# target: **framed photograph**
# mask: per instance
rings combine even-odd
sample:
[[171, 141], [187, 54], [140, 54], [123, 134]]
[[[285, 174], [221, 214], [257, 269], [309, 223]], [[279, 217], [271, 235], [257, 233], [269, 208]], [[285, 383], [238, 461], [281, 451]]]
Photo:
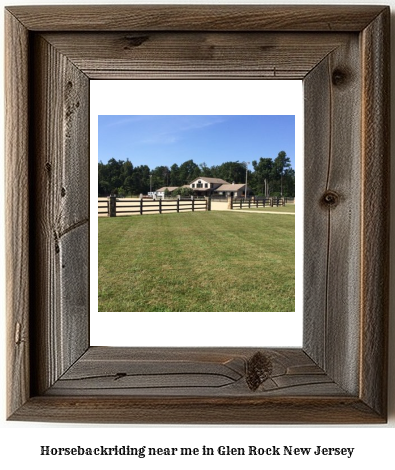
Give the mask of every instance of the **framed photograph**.
[[[90, 344], [104, 346], [229, 346], [302, 347], [302, 276], [295, 277], [295, 264], [303, 266], [303, 227], [302, 204], [298, 205], [295, 225], [295, 171], [303, 177], [303, 93], [301, 80], [159, 80], [94, 80], [90, 85], [91, 218], [90, 223], [90, 276], [92, 280], [90, 296]], [[108, 217], [108, 203], [112, 182], [117, 181], [119, 197], [112, 197], [116, 202], [116, 217]], [[179, 200], [175, 194], [162, 195], [165, 185], [184, 194]], [[242, 199], [246, 178], [254, 196]], [[303, 183], [299, 178], [297, 200], [303, 201]], [[166, 216], [157, 218], [159, 210]]]
[[[384, 423], [387, 418], [387, 341], [389, 257], [389, 8], [380, 6], [220, 6], [197, 5], [145, 6], [47, 6], [6, 8], [6, 124], [7, 308], [7, 415], [9, 420], [108, 423], [313, 424]], [[304, 260], [300, 270], [303, 275], [303, 344], [302, 348], [240, 347], [122, 347], [90, 346], [90, 216], [89, 93], [91, 80], [131, 80], [303, 80], [304, 103]]]

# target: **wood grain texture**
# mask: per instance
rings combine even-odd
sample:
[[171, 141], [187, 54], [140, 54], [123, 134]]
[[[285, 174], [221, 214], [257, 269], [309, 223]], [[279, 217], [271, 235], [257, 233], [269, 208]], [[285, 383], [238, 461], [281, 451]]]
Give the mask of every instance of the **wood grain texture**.
[[18, 17], [20, 21], [33, 31], [139, 31], [143, 30], [166, 31], [319, 31], [362, 31], [384, 8], [380, 6], [326, 6], [289, 5], [247, 6], [235, 5], [231, 6], [185, 5], [149, 5], [143, 6], [111, 5], [96, 6], [70, 5], [68, 6], [46, 6], [8, 7], [9, 11]]
[[362, 151], [363, 166], [362, 183], [363, 187], [362, 212], [362, 258], [361, 277], [362, 281], [361, 316], [361, 373], [360, 395], [363, 400], [375, 409], [385, 414], [387, 409], [386, 391], [387, 387], [387, 355], [389, 296], [389, 227], [390, 205], [390, 101], [390, 14], [388, 8], [370, 24], [362, 33], [363, 49], [363, 74], [362, 131], [363, 138]]
[[[110, 389], [113, 395], [142, 396], [210, 396], [214, 397], [229, 396], [237, 397], [290, 396], [304, 396], [308, 394], [320, 396], [344, 396], [344, 390], [340, 387], [300, 349], [259, 350], [234, 348], [230, 349], [196, 348], [192, 349], [140, 348], [119, 348], [91, 347], [75, 365], [70, 368], [46, 394], [50, 396], [55, 395], [107, 395]], [[265, 360], [255, 368], [260, 378], [256, 387], [251, 387], [251, 375], [255, 373], [249, 366], [257, 353]]]
[[79, 358], [89, 345], [89, 271], [89, 232], [88, 228], [89, 214], [89, 83], [87, 78], [64, 56], [57, 51], [39, 35], [32, 43], [33, 54], [37, 59], [31, 81], [33, 97], [32, 131], [35, 137], [32, 148], [35, 164], [31, 172], [31, 178], [34, 185], [31, 228], [34, 235], [32, 239], [34, 327], [31, 334], [34, 338], [34, 366], [37, 372], [34, 388], [35, 393], [42, 393], [73, 363]]
[[[380, 423], [386, 420], [386, 375], [388, 292], [388, 246], [389, 76], [388, 63], [389, 9], [384, 7], [229, 6], [147, 7], [12, 7], [6, 12], [7, 24], [7, 161], [8, 232], [7, 237], [8, 419], [42, 421], [152, 423]], [[281, 70], [281, 78], [304, 78], [306, 110], [306, 182], [305, 324], [304, 347], [299, 350], [147, 349], [89, 348], [89, 250], [88, 157], [89, 79], [140, 78], [268, 79]]]
[[[302, 79], [327, 55], [347, 41], [348, 33], [329, 34], [323, 33], [318, 36], [311, 33], [218, 33], [198, 32], [156, 33], [146, 31], [135, 33], [93, 33], [88, 35], [80, 33], [67, 34], [55, 33], [44, 34], [45, 39], [57, 50], [66, 56], [80, 69], [92, 79], [104, 79], [110, 75], [112, 79], [203, 78], [213, 79], [226, 78]], [[296, 54], [299, 59], [295, 65]]]
[[[305, 200], [310, 202], [305, 214], [304, 240], [306, 253], [304, 269], [305, 288], [304, 329], [306, 350], [329, 375], [347, 391], [354, 394], [358, 392], [360, 287], [361, 246], [360, 238], [361, 184], [360, 111], [361, 67], [359, 56], [359, 39], [357, 35], [346, 44], [342, 45], [325, 58], [304, 81], [305, 91], [310, 98], [305, 107]], [[320, 342], [315, 341], [320, 336]]]
[[95, 397], [88, 395], [81, 397], [71, 395], [66, 397], [53, 397], [41, 396], [32, 398], [12, 416], [12, 420], [32, 421], [90, 423], [139, 423], [156, 424], [160, 423], [179, 424], [320, 424], [375, 424], [383, 423], [383, 419], [375, 413], [357, 397], [292, 397], [282, 398], [272, 397], [263, 399], [249, 398], [219, 397], [170, 397], [166, 399], [155, 397], [150, 398], [142, 397]]
[[30, 397], [29, 377], [30, 379], [29, 340], [30, 287], [29, 266], [29, 211], [28, 144], [29, 140], [28, 123], [28, 31], [9, 13], [5, 11], [5, 34], [6, 44], [5, 67], [6, 79], [5, 98], [5, 155], [6, 173], [5, 186], [6, 208], [6, 272], [7, 344], [7, 414], [13, 413]]

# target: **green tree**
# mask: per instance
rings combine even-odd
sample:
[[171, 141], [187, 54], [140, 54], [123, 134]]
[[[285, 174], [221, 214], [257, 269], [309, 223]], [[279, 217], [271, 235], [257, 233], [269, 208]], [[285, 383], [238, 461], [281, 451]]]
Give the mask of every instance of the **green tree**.
[[170, 186], [179, 186], [185, 183], [181, 183], [180, 176], [180, 169], [178, 165], [177, 164], [173, 164], [170, 168]]
[[109, 196], [111, 191], [111, 186], [109, 180], [107, 168], [107, 165], [106, 165], [101, 162], [99, 162], [98, 167], [98, 195], [101, 196]]
[[291, 163], [289, 158], [287, 156], [285, 151], [280, 151], [274, 161], [273, 166], [274, 178], [279, 185], [279, 191], [281, 198], [283, 195], [283, 184], [284, 172], [291, 167]]
[[192, 159], [187, 161], [180, 165], [179, 170], [179, 177], [180, 183], [181, 185], [188, 184], [194, 179], [199, 177], [200, 175], [200, 169], [198, 165], [197, 165]]
[[161, 187], [165, 186], [169, 186], [170, 173], [170, 169], [166, 166], [158, 166], [151, 172], [152, 178], [152, 190], [154, 191]]
[[136, 191], [136, 194], [145, 194], [149, 192], [150, 184], [150, 168], [146, 165], [141, 165], [136, 167], [135, 166], [135, 170], [133, 174], [134, 183], [134, 187]]
[[[134, 167], [131, 161], [116, 160], [112, 158], [105, 164], [98, 162], [98, 196], [107, 196], [113, 192], [121, 193], [127, 196], [132, 195], [145, 194], [149, 191], [151, 180], [153, 191], [163, 186], [182, 186], [201, 176], [220, 178], [228, 182], [245, 183], [246, 170], [245, 163], [237, 161], [233, 162], [229, 161], [209, 168], [205, 163], [198, 165], [191, 160], [186, 161], [179, 166], [175, 163], [171, 167], [163, 166], [158, 166], [152, 170], [146, 165]], [[270, 158], [262, 158], [252, 161], [253, 171], [248, 170], [248, 186], [257, 194], [285, 196], [293, 197], [295, 193], [295, 173], [285, 152], [281, 151], [274, 161]]]
[[261, 157], [258, 162], [255, 159], [252, 163], [254, 170], [254, 182], [256, 187], [254, 191], [258, 194], [262, 194], [266, 197], [270, 196], [270, 191], [271, 183], [274, 177], [274, 164], [272, 158], [263, 158]]
[[213, 177], [212, 168], [208, 167], [204, 161], [203, 163], [199, 164], [200, 172], [199, 176], [212, 177]]
[[283, 196], [286, 197], [295, 197], [295, 170], [291, 168], [289, 168], [284, 171], [283, 180]]
[[124, 162], [121, 160], [116, 160], [112, 157], [107, 164], [107, 180], [109, 184], [111, 193], [118, 194], [118, 188], [122, 187], [121, 170]]
[[239, 161], [233, 162], [229, 161], [221, 164], [221, 165], [214, 167], [215, 178], [220, 178], [230, 183], [235, 182], [236, 184], [240, 184], [245, 182], [246, 172], [246, 167], [244, 163]]
[[189, 197], [193, 195], [193, 191], [191, 188], [187, 187], [182, 187], [178, 188], [171, 193], [172, 197], [176, 197], [178, 196], [185, 197]]
[[132, 163], [127, 159], [123, 164], [120, 171], [120, 178], [122, 182], [122, 191], [121, 191], [125, 196], [129, 196], [133, 194], [133, 183], [132, 185], [133, 180], [132, 177], [134, 169]]

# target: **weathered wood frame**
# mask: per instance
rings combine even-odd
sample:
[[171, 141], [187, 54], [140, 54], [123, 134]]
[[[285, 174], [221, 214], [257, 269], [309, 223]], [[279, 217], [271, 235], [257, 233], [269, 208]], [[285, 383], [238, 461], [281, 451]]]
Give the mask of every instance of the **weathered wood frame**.
[[[387, 352], [389, 201], [389, 7], [370, 6], [189, 6], [102, 6], [10, 7], [6, 9], [6, 130], [8, 419], [33, 421], [183, 423], [384, 423], [387, 415]], [[88, 198], [89, 148], [89, 80], [110, 78], [257, 79], [304, 79], [305, 98], [305, 192], [306, 196], [305, 241], [304, 343], [300, 349], [153, 349], [89, 347], [89, 207]]]

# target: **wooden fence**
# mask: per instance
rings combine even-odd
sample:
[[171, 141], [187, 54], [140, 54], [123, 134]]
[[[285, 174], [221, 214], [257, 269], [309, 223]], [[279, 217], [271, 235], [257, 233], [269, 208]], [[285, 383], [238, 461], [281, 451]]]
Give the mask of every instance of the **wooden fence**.
[[157, 199], [157, 200], [150, 198], [130, 199], [118, 198], [111, 196], [106, 200], [102, 199], [98, 201], [98, 215], [111, 217], [127, 215], [142, 215], [150, 213], [162, 214], [168, 212], [178, 213], [185, 211], [204, 211], [211, 210], [210, 198], [200, 199], [191, 198], [187, 199]]
[[272, 207], [285, 206], [285, 198], [251, 198], [239, 198], [235, 199], [230, 197], [230, 205], [229, 203], [231, 209], [239, 209], [255, 207]]
[[109, 201], [107, 200], [103, 200], [103, 199], [98, 201], [98, 214], [99, 216], [108, 215], [109, 211]]

